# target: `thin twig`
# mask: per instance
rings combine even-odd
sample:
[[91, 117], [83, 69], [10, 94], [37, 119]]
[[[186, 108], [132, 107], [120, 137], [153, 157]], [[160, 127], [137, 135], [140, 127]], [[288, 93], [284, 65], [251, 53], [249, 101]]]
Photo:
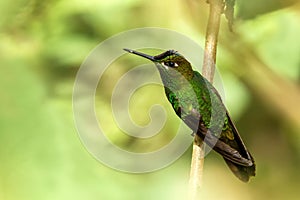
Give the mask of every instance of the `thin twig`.
[[204, 55], [204, 59], [202, 71], [202, 75], [206, 78], [212, 83], [213, 81], [215, 69], [216, 58], [217, 46], [218, 38], [220, 23], [220, 17], [223, 11], [224, 7], [224, 5], [223, 0], [209, 0], [210, 6], [210, 13], [208, 21], [206, 36], [205, 48]]
[[[208, 2], [210, 5], [210, 12], [207, 27], [204, 57], [202, 72], [202, 75], [207, 78], [211, 83], [213, 80], [215, 70], [216, 56], [218, 36], [220, 24], [220, 18], [224, 8], [223, 0], [209, 0]], [[199, 192], [202, 186], [203, 168], [204, 163], [205, 147], [203, 142], [199, 136], [195, 134], [192, 157], [190, 176], [189, 185], [190, 189], [189, 194], [191, 200], [199, 199]]]
[[199, 136], [195, 134], [194, 140], [193, 147], [192, 157], [190, 174], [189, 187], [189, 194], [190, 200], [194, 200], [198, 199], [200, 188], [201, 190], [202, 185], [203, 167], [204, 163], [204, 159], [205, 151], [204, 144], [202, 140]]

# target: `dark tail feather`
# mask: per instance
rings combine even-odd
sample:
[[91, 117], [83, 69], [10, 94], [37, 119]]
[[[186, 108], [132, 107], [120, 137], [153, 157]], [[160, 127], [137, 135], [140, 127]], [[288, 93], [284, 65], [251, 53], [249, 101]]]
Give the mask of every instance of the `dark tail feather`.
[[225, 158], [224, 159], [226, 163], [230, 169], [234, 174], [234, 175], [242, 181], [244, 182], [248, 182], [250, 177], [253, 176], [255, 176], [255, 166], [254, 162], [252, 166], [245, 166], [237, 164]]
[[219, 140], [215, 141], [211, 138], [215, 138], [213, 137], [208, 137], [211, 135], [206, 135], [205, 139], [204, 140], [209, 146], [213, 146], [213, 149], [219, 153], [223, 156], [223, 158], [228, 166], [237, 178], [244, 182], [248, 182], [250, 177], [255, 175], [255, 171], [256, 169], [253, 157], [251, 155], [244, 147], [244, 151], [248, 152], [247, 153], [247, 157], [246, 158], [240, 155], [240, 153], [225, 143]]

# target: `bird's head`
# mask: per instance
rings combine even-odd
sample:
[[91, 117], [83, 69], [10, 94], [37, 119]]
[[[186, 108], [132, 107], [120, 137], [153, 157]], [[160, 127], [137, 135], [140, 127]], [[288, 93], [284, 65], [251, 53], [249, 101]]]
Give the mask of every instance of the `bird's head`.
[[154, 56], [148, 55], [134, 50], [128, 49], [123, 49], [128, 52], [142, 57], [152, 61], [155, 63], [163, 79], [163, 76], [166, 76], [170, 78], [179, 78], [180, 75], [183, 79], [190, 80], [193, 76], [193, 71], [190, 63], [180, 54], [177, 51], [171, 50], [166, 51], [158, 55]]

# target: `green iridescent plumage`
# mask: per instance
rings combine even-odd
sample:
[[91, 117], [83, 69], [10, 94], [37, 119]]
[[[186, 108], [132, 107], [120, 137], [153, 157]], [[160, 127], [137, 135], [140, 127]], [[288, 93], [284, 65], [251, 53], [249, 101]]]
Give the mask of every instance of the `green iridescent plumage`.
[[223, 156], [227, 164], [234, 174], [242, 181], [247, 182], [251, 176], [255, 176], [255, 166], [253, 158], [247, 150], [222, 101], [220, 96], [217, 91], [210, 82], [206, 79], [198, 72], [193, 70], [189, 62], [181, 55], [174, 50], [170, 50], [156, 56], [152, 56], [128, 49], [123, 49], [129, 52], [146, 58], [154, 62], [159, 72], [165, 88], [165, 93], [175, 112], [184, 122], [212, 148]]

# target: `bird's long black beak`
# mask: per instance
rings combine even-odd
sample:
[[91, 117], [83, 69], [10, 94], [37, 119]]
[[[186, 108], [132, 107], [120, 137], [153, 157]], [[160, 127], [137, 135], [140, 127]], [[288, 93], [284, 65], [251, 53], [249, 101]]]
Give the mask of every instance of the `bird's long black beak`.
[[151, 56], [137, 51], [125, 48], [122, 50], [124, 50], [130, 53], [140, 56], [152, 61], [156, 61], [157, 60], [153, 57], [155, 56]]

